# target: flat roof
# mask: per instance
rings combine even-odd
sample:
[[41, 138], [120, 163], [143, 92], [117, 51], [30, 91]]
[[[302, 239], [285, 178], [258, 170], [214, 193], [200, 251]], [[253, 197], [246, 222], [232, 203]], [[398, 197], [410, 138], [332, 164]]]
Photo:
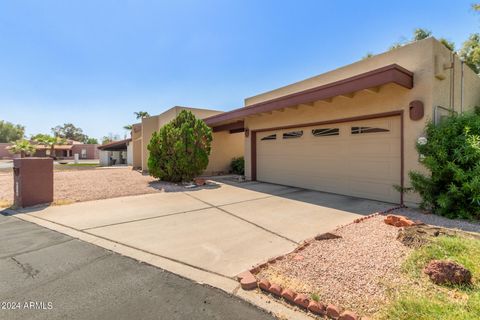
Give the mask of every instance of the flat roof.
[[105, 144], [98, 146], [98, 149], [106, 151], [116, 151], [123, 150], [127, 149], [128, 142], [132, 141], [130, 140], [132, 139], [124, 139], [126, 140], [115, 141]]

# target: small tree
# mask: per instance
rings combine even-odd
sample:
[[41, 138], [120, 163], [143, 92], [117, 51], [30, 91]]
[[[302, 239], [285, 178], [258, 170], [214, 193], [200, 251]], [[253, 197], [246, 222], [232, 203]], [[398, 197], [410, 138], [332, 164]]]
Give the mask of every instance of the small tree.
[[55, 145], [62, 145], [66, 143], [66, 140], [62, 138], [56, 136], [52, 136], [45, 134], [36, 134], [38, 135], [32, 137], [32, 141], [33, 140], [39, 144], [45, 146], [45, 147], [50, 149], [50, 156], [55, 157]]
[[137, 111], [139, 112], [134, 112], [134, 114], [137, 120], [144, 118], [146, 118], [150, 117], [149, 113], [145, 111]]
[[175, 119], [161, 128], [158, 132], [154, 132], [150, 141], [147, 147], [150, 153], [148, 161], [148, 167], [150, 175], [161, 180], [176, 182], [189, 181], [201, 173], [206, 169], [211, 149], [212, 134], [211, 130], [202, 120], [198, 119], [189, 111], [183, 109]]
[[15, 142], [12, 146], [7, 147], [10, 153], [15, 154], [20, 154], [20, 157], [23, 158], [31, 155], [35, 152], [36, 148], [35, 146], [31, 144], [28, 140], [22, 139], [24, 140], [19, 140]]
[[480, 219], [480, 109], [476, 108], [474, 112], [466, 113], [459, 115], [452, 115], [436, 125], [431, 122], [427, 124], [426, 129], [427, 140], [417, 144], [417, 149], [420, 155], [421, 163], [430, 171], [428, 175], [415, 171], [409, 173], [413, 190], [419, 193], [422, 198], [421, 207], [432, 210], [434, 213], [452, 218]]

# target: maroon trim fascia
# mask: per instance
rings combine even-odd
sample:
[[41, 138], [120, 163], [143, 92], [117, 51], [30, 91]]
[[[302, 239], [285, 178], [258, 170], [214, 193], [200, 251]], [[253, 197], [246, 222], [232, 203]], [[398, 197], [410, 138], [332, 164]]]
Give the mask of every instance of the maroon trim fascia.
[[[244, 121], [242, 120], [243, 121], [239, 121], [227, 124], [216, 126], [215, 126], [212, 128], [213, 132], [228, 131], [234, 131], [239, 132], [244, 131]], [[242, 131], [237, 131], [237, 130], [241, 130]]]
[[348, 122], [392, 117], [396, 116], [400, 116], [400, 152], [401, 156], [400, 171], [400, 185], [402, 190], [400, 193], [400, 204], [404, 204], [404, 194], [403, 190], [404, 186], [404, 111], [402, 110], [387, 112], [353, 117], [330, 120], [315, 122], [298, 124], [286, 126], [274, 127], [252, 130], [250, 134], [251, 138], [251, 180], [256, 182], [257, 176], [257, 132], [262, 132], [276, 130], [290, 129], [294, 128], [316, 126]]
[[123, 140], [115, 141], [109, 143], [98, 146], [97, 148], [101, 150], [107, 148], [116, 147], [114, 146], [125, 144], [131, 141], [131, 139], [127, 139]]
[[376, 87], [390, 83], [394, 83], [408, 89], [413, 88], [413, 79], [414, 73], [396, 64], [393, 64], [341, 80], [299, 92], [255, 104], [209, 117], [203, 120], [209, 125], [213, 126], [218, 123], [244, 117], [255, 114], [272, 111], [301, 104], [311, 103], [319, 100], [323, 100], [337, 96], [351, 93], [365, 89]]

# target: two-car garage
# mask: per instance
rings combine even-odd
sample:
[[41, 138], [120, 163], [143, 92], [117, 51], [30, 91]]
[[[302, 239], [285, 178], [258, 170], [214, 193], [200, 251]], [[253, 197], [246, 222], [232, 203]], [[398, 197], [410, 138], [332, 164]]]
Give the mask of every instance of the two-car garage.
[[[411, 156], [413, 135], [417, 135], [422, 126], [406, 123], [405, 119], [413, 120], [415, 116], [409, 104], [415, 101], [410, 91], [413, 87], [413, 73], [395, 63], [361, 73], [351, 73], [351, 77], [346, 77], [342, 69], [246, 99], [245, 107], [207, 118], [206, 122], [217, 130], [229, 130], [236, 133], [240, 128], [245, 131], [245, 171], [246, 179], [261, 181], [394, 203], [403, 203], [403, 193], [399, 191], [405, 186], [405, 159], [404, 136], [409, 135], [408, 149]], [[408, 159], [408, 169], [418, 162], [413, 159]], [[414, 105], [423, 107], [422, 103]]]
[[294, 127], [258, 130], [256, 136], [256, 180], [287, 185], [396, 203], [400, 202], [400, 194], [393, 186], [401, 184], [401, 116], [392, 116], [382, 118]]

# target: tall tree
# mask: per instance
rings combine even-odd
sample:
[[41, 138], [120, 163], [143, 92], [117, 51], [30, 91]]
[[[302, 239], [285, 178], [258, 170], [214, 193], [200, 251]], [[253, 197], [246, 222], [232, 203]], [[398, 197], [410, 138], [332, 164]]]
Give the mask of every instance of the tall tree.
[[66, 123], [62, 126], [57, 126], [51, 129], [54, 136], [59, 137], [65, 139], [73, 140], [81, 142], [85, 142], [88, 137], [88, 136], [84, 134], [82, 129], [77, 127], [71, 123]]
[[120, 140], [120, 135], [111, 133], [108, 134], [110, 135], [102, 137], [102, 144], [110, 143], [111, 142]]
[[128, 131], [131, 131], [133, 126], [131, 125], [125, 125], [123, 128]]
[[462, 49], [460, 50], [459, 54], [462, 60], [476, 73], [480, 72], [480, 33], [475, 33], [470, 35], [469, 39], [463, 43]]
[[86, 139], [87, 140], [83, 142], [86, 144], [98, 144], [98, 140], [95, 138], [89, 137]]
[[137, 111], [139, 112], [134, 112], [134, 114], [136, 117], [136, 119], [140, 119], [150, 117], [149, 113], [145, 111]]
[[16, 125], [12, 123], [6, 121], [0, 120], [0, 143], [7, 143], [12, 142], [23, 139], [25, 131], [25, 127], [21, 125]]

